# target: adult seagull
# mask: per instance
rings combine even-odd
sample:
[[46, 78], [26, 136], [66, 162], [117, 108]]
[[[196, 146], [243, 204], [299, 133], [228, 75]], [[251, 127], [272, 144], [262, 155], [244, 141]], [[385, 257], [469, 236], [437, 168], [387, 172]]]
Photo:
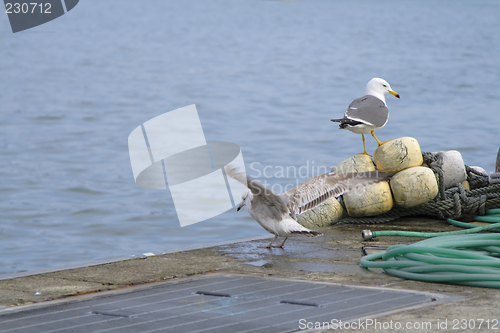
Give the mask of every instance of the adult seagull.
[[391, 88], [388, 82], [380, 78], [373, 78], [368, 83], [366, 87], [365, 96], [355, 99], [349, 106], [345, 113], [343, 118], [339, 119], [330, 119], [334, 122], [340, 122], [339, 129], [346, 129], [358, 134], [362, 135], [364, 150], [362, 154], [369, 155], [366, 151], [364, 134], [371, 133], [377, 142], [379, 146], [383, 144], [375, 136], [374, 131], [384, 126], [387, 122], [389, 114], [384, 94], [389, 93], [400, 99], [400, 95]]
[[[276, 194], [261, 184], [233, 168], [227, 168], [226, 174], [244, 184], [248, 188], [242, 195], [242, 203], [238, 206], [237, 211], [246, 206], [249, 213], [264, 229], [275, 236], [271, 243], [259, 247], [268, 248], [274, 247], [282, 248], [287, 238], [293, 235], [319, 236], [323, 234], [304, 227], [296, 222], [296, 216], [317, 206], [332, 197], [336, 197], [359, 186], [364, 186], [371, 183], [387, 179], [388, 175], [377, 171], [369, 172], [339, 174], [331, 173], [322, 174], [312, 177], [288, 191], [281, 194]], [[271, 245], [279, 237], [286, 237], [280, 245]]]

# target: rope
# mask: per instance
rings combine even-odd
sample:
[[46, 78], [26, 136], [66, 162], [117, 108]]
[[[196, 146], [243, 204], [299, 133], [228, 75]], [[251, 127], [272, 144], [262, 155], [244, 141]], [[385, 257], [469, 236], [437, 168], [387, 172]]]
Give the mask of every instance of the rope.
[[401, 217], [414, 216], [432, 216], [441, 219], [445, 219], [450, 218], [455, 219], [472, 217], [476, 215], [486, 215], [486, 209], [500, 207], [500, 172], [488, 176], [466, 166], [467, 178], [471, 188], [470, 192], [460, 184], [445, 191], [444, 187], [442, 165], [442, 159], [430, 153], [423, 152], [424, 161], [434, 172], [438, 181], [439, 191], [437, 197], [431, 201], [413, 208], [403, 208], [395, 206], [392, 210], [387, 213], [372, 217], [348, 217], [343, 219], [338, 223], [347, 224], [377, 224], [389, 222], [397, 219]]

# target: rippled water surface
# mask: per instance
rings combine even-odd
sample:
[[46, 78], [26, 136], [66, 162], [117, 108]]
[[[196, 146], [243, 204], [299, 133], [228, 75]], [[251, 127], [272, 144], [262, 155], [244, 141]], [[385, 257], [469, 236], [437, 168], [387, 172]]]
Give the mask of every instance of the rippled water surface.
[[[301, 176], [308, 177], [363, 150], [360, 136], [337, 128], [329, 119], [342, 116], [347, 104], [364, 93], [366, 82], [374, 76], [386, 79], [401, 96], [401, 101], [387, 95], [391, 119], [376, 135], [383, 141], [404, 136], [416, 137], [424, 151], [459, 149], [467, 165], [479, 165], [491, 173], [500, 143], [500, 26], [498, 1], [349, 1], [307, 0], [292, 1], [194, 0], [178, 1], [82, 0], [71, 12], [47, 24], [13, 35], [5, 15], [0, 15], [0, 274], [59, 267], [112, 257], [161, 251], [266, 234], [244, 211], [233, 210], [204, 222], [180, 228], [169, 191], [145, 190], [134, 184], [127, 147], [128, 134], [138, 125], [162, 113], [196, 103], [207, 141], [235, 142], [241, 147], [249, 175], [282, 186], [296, 181], [293, 174], [280, 174], [281, 167], [302, 168]], [[372, 152], [377, 144], [369, 137], [366, 148]]]

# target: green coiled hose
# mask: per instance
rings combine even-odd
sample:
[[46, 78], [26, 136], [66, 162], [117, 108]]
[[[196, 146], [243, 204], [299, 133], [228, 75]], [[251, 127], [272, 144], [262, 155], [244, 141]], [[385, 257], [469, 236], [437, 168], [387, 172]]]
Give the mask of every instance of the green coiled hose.
[[[466, 223], [468, 229], [462, 232], [442, 233], [424, 233], [398, 232], [397, 236], [434, 237], [409, 245], [399, 245], [391, 246], [387, 250], [364, 256], [360, 261], [361, 266], [367, 268], [382, 268], [385, 273], [402, 278], [430, 282], [438, 282], [490, 288], [500, 288], [500, 233], [476, 234], [480, 231], [500, 229], [500, 209], [492, 209], [487, 212], [488, 216], [479, 217], [475, 219], [494, 224], [480, 227]], [[372, 232], [378, 236], [387, 236], [395, 234], [387, 232]], [[374, 261], [382, 258], [383, 261]], [[445, 235], [436, 237], [432, 235]], [[465, 223], [456, 221], [460, 224]]]
[[363, 239], [368, 240], [372, 238], [383, 236], [395, 236], [416, 237], [427, 238], [432, 237], [454, 235], [469, 234], [484, 231], [500, 231], [500, 209], [487, 209], [487, 216], [476, 216], [475, 219], [482, 222], [489, 222], [494, 224], [479, 226], [469, 223], [461, 222], [451, 219], [447, 219], [448, 223], [464, 228], [468, 228], [468, 230], [463, 230], [447, 232], [441, 232], [429, 233], [419, 232], [399, 231], [395, 230], [383, 231], [373, 231], [363, 230]]

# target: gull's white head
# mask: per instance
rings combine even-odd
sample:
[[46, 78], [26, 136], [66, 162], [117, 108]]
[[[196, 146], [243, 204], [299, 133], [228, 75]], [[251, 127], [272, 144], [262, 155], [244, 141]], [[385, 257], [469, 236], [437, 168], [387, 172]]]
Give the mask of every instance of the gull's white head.
[[372, 78], [368, 83], [366, 87], [366, 95], [372, 95], [380, 99], [385, 103], [385, 99], [384, 94], [389, 93], [393, 95], [398, 98], [400, 98], [399, 94], [391, 88], [391, 87], [388, 82], [380, 78]]
[[242, 200], [241, 204], [237, 207], [237, 211], [238, 211], [244, 206], [250, 203], [251, 200], [253, 196], [251, 191], [250, 190], [249, 188], [242, 193]]

